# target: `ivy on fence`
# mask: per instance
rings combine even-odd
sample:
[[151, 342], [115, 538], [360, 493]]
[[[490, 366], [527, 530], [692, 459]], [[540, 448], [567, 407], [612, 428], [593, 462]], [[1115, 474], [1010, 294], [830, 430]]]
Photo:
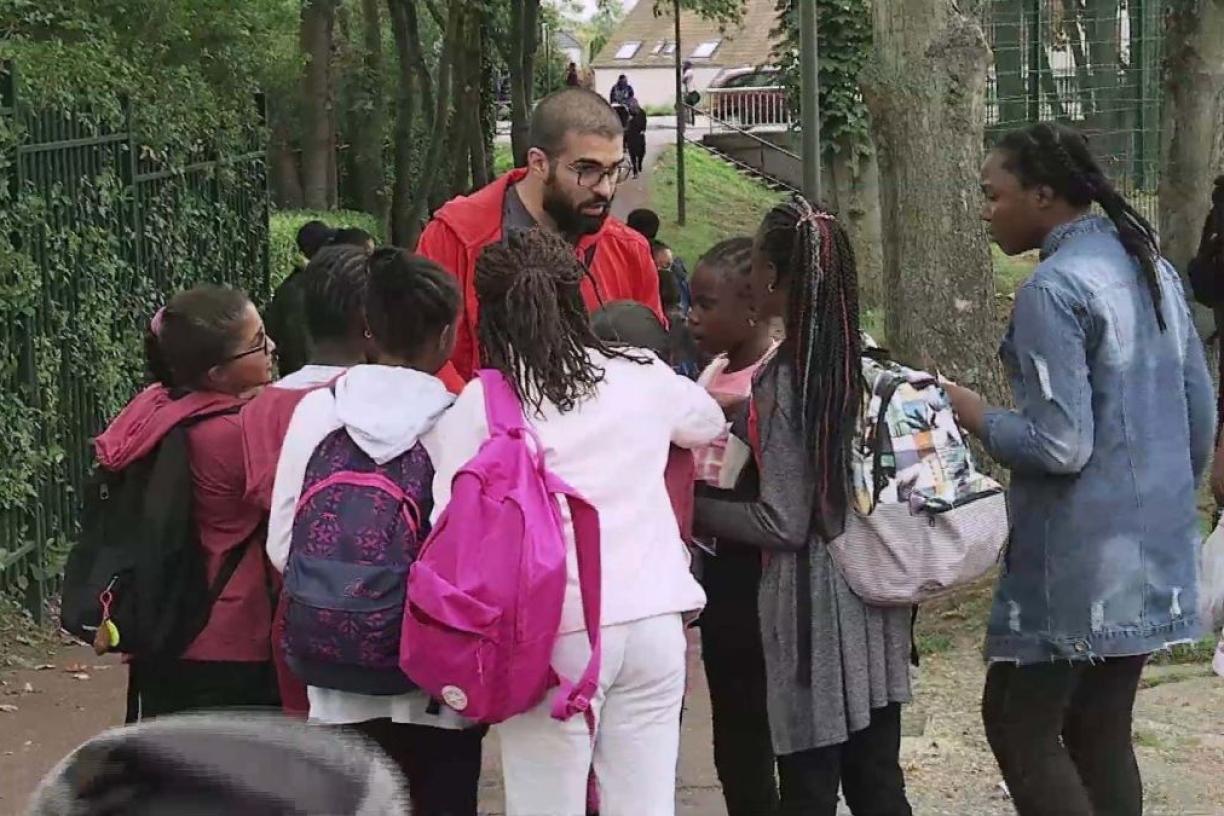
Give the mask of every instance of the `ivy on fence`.
[[174, 127], [169, 142], [143, 138], [132, 102], [97, 96], [94, 88], [74, 101], [58, 86], [46, 95], [19, 82], [14, 70], [0, 64], [0, 328], [0, 539], [0, 588], [25, 590], [27, 605], [37, 615], [60, 570], [66, 549], [75, 535], [80, 491], [91, 465], [89, 441], [141, 386], [143, 337], [149, 317], [172, 291], [206, 280], [245, 287], [259, 302], [268, 296], [268, 207], [261, 122], [236, 132], [197, 133], [193, 140]]

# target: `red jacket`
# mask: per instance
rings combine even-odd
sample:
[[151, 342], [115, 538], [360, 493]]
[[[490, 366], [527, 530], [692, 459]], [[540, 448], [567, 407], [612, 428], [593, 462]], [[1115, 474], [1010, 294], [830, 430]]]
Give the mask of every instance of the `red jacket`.
[[[463, 301], [452, 364], [464, 381], [470, 379], [479, 368], [477, 330], [478, 313], [474, 274], [476, 260], [483, 248], [502, 239], [502, 219], [504, 200], [508, 187], [526, 176], [526, 169], [518, 169], [507, 174], [470, 196], [456, 198], [442, 207], [423, 232], [416, 252], [433, 260], [457, 278]], [[660, 301], [658, 274], [646, 239], [610, 216], [597, 233], [582, 238], [576, 246], [577, 255], [584, 259], [592, 246], [596, 246], [590, 277], [582, 284], [582, 291], [588, 309], [594, 311], [604, 304], [619, 300], [633, 300], [648, 306], [665, 322]]]
[[[187, 429], [188, 452], [193, 484], [193, 511], [204, 553], [209, 582], [217, 575], [229, 550], [246, 542], [265, 518], [265, 511], [245, 500], [245, 480], [241, 424], [237, 413], [205, 420]], [[253, 662], [269, 661], [272, 610], [268, 595], [263, 536], [247, 545], [248, 549], [215, 604], [205, 628], [181, 656], [187, 660]], [[197, 391], [173, 401], [165, 388], [155, 384], [138, 395], [95, 441], [96, 458], [102, 467], [119, 471], [149, 453], [178, 422], [195, 415], [244, 404], [239, 398]]]

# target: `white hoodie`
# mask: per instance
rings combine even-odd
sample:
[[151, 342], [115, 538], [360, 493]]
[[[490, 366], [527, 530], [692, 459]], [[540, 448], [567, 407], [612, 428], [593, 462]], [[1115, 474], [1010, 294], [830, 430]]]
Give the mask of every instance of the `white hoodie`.
[[[283, 573], [289, 557], [294, 518], [308, 464], [316, 448], [330, 434], [344, 427], [357, 445], [378, 464], [384, 464], [414, 447], [454, 400], [439, 379], [412, 369], [362, 364], [348, 370], [331, 389], [319, 389], [304, 398], [298, 406], [289, 425], [277, 469], [272, 498], [267, 540], [267, 556], [276, 569]], [[422, 691], [396, 696], [371, 696], [310, 686], [308, 690], [311, 722], [343, 724], [386, 718], [396, 722], [451, 728], [463, 728], [467, 723], [444, 706], [437, 715], [427, 713], [430, 701]]]

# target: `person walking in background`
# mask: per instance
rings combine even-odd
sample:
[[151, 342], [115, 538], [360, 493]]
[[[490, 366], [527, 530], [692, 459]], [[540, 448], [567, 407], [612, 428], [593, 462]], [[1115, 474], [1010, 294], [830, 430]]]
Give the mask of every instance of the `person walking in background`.
[[626, 132], [626, 144], [630, 159], [634, 177], [637, 178], [643, 170], [644, 161], [646, 153], [646, 140], [647, 118], [646, 112], [635, 97], [631, 97], [627, 104], [629, 116]]
[[1016, 410], [994, 408], [970, 390], [949, 383], [947, 389], [961, 422], [1012, 475], [1009, 497], [1013, 533], [988, 624], [985, 651], [990, 664], [982, 704], [987, 736], [1020, 816], [1138, 816], [1142, 811], [1142, 785], [1132, 746], [1132, 709], [1147, 655], [1203, 633], [1196, 611], [1196, 559], [1200, 538], [1195, 489], [1208, 463], [1216, 423], [1210, 374], [1176, 273], [1160, 255], [1154, 231], [1107, 180], [1082, 134], [1063, 125], [1042, 123], [1004, 136], [982, 166], [983, 216], [999, 246], [1009, 256], [1040, 249], [1042, 262], [1018, 292], [1000, 354], [1010, 379]]
[[660, 297], [669, 326], [670, 350], [668, 358], [676, 372], [690, 379], [695, 379], [701, 368], [700, 355], [691, 335], [687, 322], [689, 309], [686, 300], [689, 285], [675, 268], [675, 259], [670, 247], [659, 241], [652, 241], [652, 253], [659, 278]]
[[618, 105], [627, 106], [630, 99], [636, 96], [633, 87], [629, 84], [626, 74], [621, 74], [609, 94], [609, 102], [613, 105]]
[[755, 374], [750, 409], [735, 429], [739, 438], [751, 441], [759, 471], [756, 497], [698, 495], [695, 521], [697, 535], [769, 551], [761, 575], [758, 601], [766, 676], [770, 731], [778, 765], [782, 816], [835, 816], [839, 785], [854, 815], [911, 816], [900, 759], [901, 705], [910, 700], [911, 609], [868, 607], [853, 593], [831, 558], [826, 542], [841, 535], [849, 507], [851, 448], [862, 403], [861, 354], [856, 268], [846, 231], [834, 217], [798, 197], [769, 211], [756, 235], [751, 262], [751, 282], [757, 320], [784, 316], [787, 335], [775, 355]]
[[502, 243], [515, 233], [539, 227], [564, 238], [586, 271], [581, 287], [585, 307], [592, 311], [607, 303], [625, 298], [645, 304], [662, 317], [657, 278], [647, 242], [609, 214], [618, 185], [629, 176], [619, 121], [605, 100], [587, 90], [568, 88], [541, 99], [532, 116], [527, 167], [513, 171], [469, 197], [459, 197], [444, 205], [425, 229], [416, 251], [438, 263], [458, 280], [463, 302], [453, 366], [459, 377], [468, 381], [480, 367], [477, 338], [479, 304], [474, 275], [477, 258], [488, 245]]
[[[779, 804], [775, 762], [768, 721], [766, 675], [757, 602], [762, 567], [760, 551], [742, 543], [715, 539], [704, 542], [700, 572], [708, 603], [700, 621], [702, 657], [710, 692], [714, 760], [729, 816], [773, 816]], [[717, 243], [699, 260], [692, 280], [694, 300], [688, 323], [694, 343], [713, 360], [698, 380], [731, 418], [743, 412], [751, 395], [753, 377], [775, 348], [766, 322], [756, 318], [750, 280], [753, 239], [740, 236]], [[733, 489], [738, 481], [721, 472], [732, 463], [727, 446], [743, 444], [725, 434], [715, 444], [696, 452], [695, 472], [700, 484]]]
[[570, 62], [567, 68], [565, 79], [565, 85], [568, 87], [577, 87], [581, 85], [578, 68], [575, 62]]
[[[298, 405], [308, 394], [335, 381], [346, 369], [365, 362], [369, 353], [363, 304], [368, 273], [367, 254], [355, 246], [324, 247], [309, 263], [301, 276], [306, 327], [313, 340], [309, 361], [298, 370], [272, 384], [243, 407], [240, 413], [245, 471], [245, 498], [265, 512], [271, 511], [275, 476], [285, 436]], [[282, 643], [284, 631], [284, 597], [277, 606], [272, 633], [272, 653], [283, 711], [294, 717], [306, 718], [309, 710], [306, 687], [285, 664]]]
[[[452, 352], [459, 297], [452, 278], [431, 262], [393, 247], [377, 251], [370, 259], [363, 311], [370, 336], [370, 364], [350, 367], [328, 388], [317, 389], [300, 402], [287, 432], [276, 475], [267, 545], [271, 565], [284, 574], [288, 607], [285, 642], [289, 665], [307, 671], [310, 722], [354, 728], [377, 742], [399, 766], [408, 780], [414, 813], [423, 816], [476, 816], [483, 729], [473, 729], [449, 708], [433, 705], [425, 693], [411, 687], [398, 668], [399, 624], [403, 607], [394, 610], [393, 638], [381, 639], [386, 598], [379, 598], [368, 612], [354, 601], [343, 581], [333, 585], [319, 578], [328, 567], [319, 566], [321, 548], [333, 546], [333, 560], [347, 545], [360, 550], [361, 567], [332, 560], [348, 569], [343, 580], [361, 582], [373, 565], [385, 565], [389, 573], [413, 559], [428, 530], [433, 466], [419, 440], [454, 399], [436, 375]], [[318, 533], [303, 491], [372, 465], [378, 475], [403, 490], [419, 519], [414, 529], [399, 529], [402, 537], [368, 526], [378, 508], [336, 492], [325, 498], [324, 518], [331, 518]], [[346, 651], [346, 626], [361, 631], [360, 650]], [[383, 644], [389, 651], [386, 668], [367, 665]], [[373, 576], [363, 586], [381, 586]]]
[[174, 295], [153, 319], [146, 337], [146, 359], [153, 384], [134, 398], [94, 442], [99, 467], [119, 472], [152, 453], [171, 430], [195, 419], [186, 429], [192, 493], [191, 512], [210, 587], [227, 568], [231, 572], [219, 590], [202, 630], [181, 653], [159, 658], [134, 658], [129, 665], [128, 721], [205, 708], [269, 706], [278, 705], [270, 648], [272, 611], [267, 590], [268, 578], [262, 551], [264, 510], [246, 500], [240, 408], [272, 379], [275, 345], [268, 337], [257, 310], [244, 293], [224, 287], [202, 286]]
[[[596, 725], [593, 736], [581, 716], [560, 722], [551, 716], [552, 699], [498, 726], [508, 814], [512, 816], [571, 816], [586, 811], [588, 773], [594, 764], [603, 816], [667, 816], [674, 813], [680, 711], [684, 691], [686, 643], [682, 615], [704, 606], [704, 595], [689, 571], [688, 557], [665, 487], [664, 472], [671, 443], [688, 448], [710, 443], [723, 428], [722, 412], [705, 392], [650, 355], [608, 346], [594, 336], [579, 287], [588, 274], [567, 245], [556, 236], [537, 228], [488, 247], [477, 262], [476, 288], [481, 304], [478, 330], [481, 360], [507, 377], [521, 397], [528, 424], [538, 436], [546, 468], [587, 499], [599, 513], [602, 578], [602, 661], [598, 690], [591, 704]], [[474, 380], [424, 440], [437, 469], [434, 485], [435, 517], [446, 507], [453, 478], [489, 437], [483, 385]], [[579, 600], [577, 568], [571, 560], [569, 583], [552, 664], [560, 676], [577, 676], [586, 665], [591, 651]]]

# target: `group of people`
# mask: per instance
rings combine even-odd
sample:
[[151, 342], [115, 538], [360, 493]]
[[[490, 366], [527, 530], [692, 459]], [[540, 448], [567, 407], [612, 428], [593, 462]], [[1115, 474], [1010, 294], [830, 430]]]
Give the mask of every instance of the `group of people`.
[[[414, 252], [329, 241], [296, 276], [308, 340], [302, 366], [275, 380], [277, 352], [289, 342], [241, 291], [205, 286], [174, 295], [152, 321], [146, 350], [153, 381], [96, 440], [100, 466], [119, 470], [149, 452], [168, 429], [190, 416], [206, 417], [188, 429], [196, 524], [210, 572], [266, 523], [266, 546], [247, 550], [198, 638], [170, 664], [132, 661], [130, 719], [204, 708], [280, 705], [321, 728], [361, 732], [385, 751], [407, 778], [415, 814], [475, 816], [484, 729], [418, 689], [378, 696], [303, 685], [283, 658], [285, 614], [267, 592], [302, 554], [295, 521], [304, 493], [330, 459], [318, 453], [341, 433], [379, 465], [409, 454], [420, 476], [415, 505], [426, 525], [446, 508], [452, 480], [490, 435], [478, 371], [497, 369], [520, 395], [548, 468], [588, 499], [599, 512], [602, 570], [602, 667], [590, 722], [553, 719], [548, 702], [498, 725], [508, 814], [516, 816], [659, 816], [674, 813], [688, 624], [697, 621], [712, 704], [714, 757], [730, 816], [834, 816], [840, 791], [857, 816], [911, 814], [900, 757], [901, 707], [911, 700], [912, 609], [868, 606], [852, 591], [827, 553], [850, 511], [847, 465], [863, 394], [857, 356], [862, 352], [855, 259], [845, 228], [834, 214], [799, 197], [764, 213], [756, 232], [719, 241], [684, 278], [684, 308], [669, 251], [609, 215], [617, 185], [628, 177], [621, 122], [609, 104], [589, 90], [568, 87], [541, 100], [533, 115], [527, 165], [439, 209]], [[1042, 262], [1020, 290], [1001, 350], [1016, 404], [1002, 409], [952, 381], [944, 384], [964, 426], [1011, 475], [1012, 535], [987, 628], [986, 732], [1019, 814], [1138, 816], [1143, 797], [1129, 730], [1139, 674], [1149, 654], [1201, 634], [1195, 611], [1196, 487], [1209, 459], [1216, 425], [1212, 383], [1175, 271], [1161, 258], [1154, 232], [1104, 177], [1081, 135], [1062, 125], [1041, 124], [1002, 138], [982, 167], [983, 217], [1005, 253], [1041, 252]], [[568, 594], [553, 656], [560, 676], [585, 666], [590, 648], [576, 591]], [[676, 320], [682, 320], [702, 366], [697, 380], [674, 369]]]
[[640, 103], [626, 75], [621, 74], [609, 93], [609, 102], [620, 118], [624, 133], [624, 141], [625, 151], [628, 156], [633, 177], [637, 178], [643, 170], [646, 150], [646, 131], [648, 123], [647, 113]]

